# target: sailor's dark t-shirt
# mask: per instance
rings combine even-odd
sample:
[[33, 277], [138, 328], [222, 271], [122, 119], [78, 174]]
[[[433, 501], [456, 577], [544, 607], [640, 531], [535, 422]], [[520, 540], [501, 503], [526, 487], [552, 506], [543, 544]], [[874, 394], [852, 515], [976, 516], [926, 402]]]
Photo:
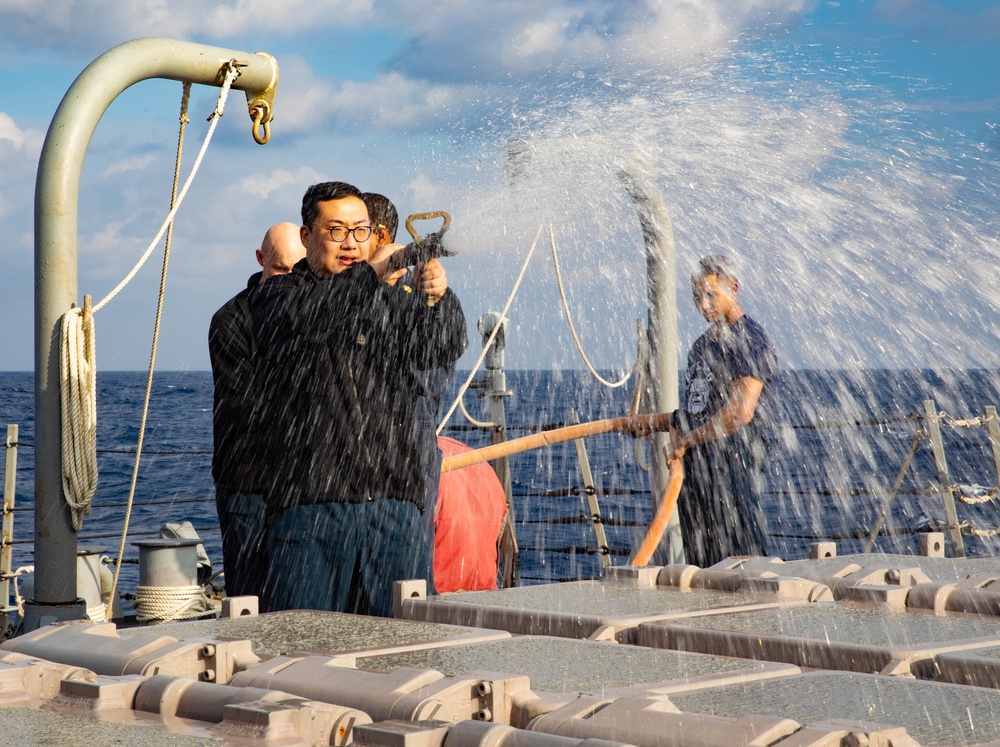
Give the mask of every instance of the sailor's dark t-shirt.
[[[768, 424], [773, 410], [773, 379], [777, 370], [777, 358], [771, 342], [761, 326], [749, 316], [745, 315], [723, 328], [717, 340], [713, 337], [714, 330], [709, 330], [697, 339], [689, 352], [685, 377], [685, 416], [687, 421], [685, 431], [698, 427], [710, 419], [727, 401], [731, 383], [741, 378], [751, 377], [763, 383], [763, 387], [750, 428], [755, 431]], [[744, 438], [751, 434], [743, 433]]]

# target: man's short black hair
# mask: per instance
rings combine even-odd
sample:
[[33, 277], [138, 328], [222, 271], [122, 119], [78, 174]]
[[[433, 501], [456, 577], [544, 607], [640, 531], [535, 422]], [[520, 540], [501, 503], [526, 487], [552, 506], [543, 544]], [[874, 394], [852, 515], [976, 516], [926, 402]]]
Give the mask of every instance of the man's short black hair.
[[370, 222], [374, 225], [380, 225], [386, 228], [390, 236], [390, 241], [395, 242], [398, 226], [398, 215], [397, 210], [393, 203], [385, 196], [377, 193], [366, 192], [359, 195], [366, 205], [368, 209]]
[[701, 258], [698, 262], [698, 266], [692, 276], [692, 282], [696, 283], [708, 276], [715, 275], [719, 278], [738, 283], [739, 282], [734, 264], [727, 255], [709, 255]]
[[343, 182], [325, 182], [310, 186], [302, 198], [301, 217], [305, 226], [311, 227], [318, 213], [317, 203], [328, 201], [360, 196], [360, 192], [356, 186]]

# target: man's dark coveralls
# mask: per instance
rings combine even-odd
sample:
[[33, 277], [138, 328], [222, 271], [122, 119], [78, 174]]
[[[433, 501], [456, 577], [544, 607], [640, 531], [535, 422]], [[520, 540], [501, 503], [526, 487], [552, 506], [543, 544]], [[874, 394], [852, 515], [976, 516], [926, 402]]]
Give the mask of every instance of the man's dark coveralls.
[[248, 299], [250, 292], [258, 286], [262, 272], [250, 276], [246, 288], [221, 307], [212, 318], [209, 331], [209, 350], [214, 382], [213, 433], [214, 444], [212, 471], [222, 538], [226, 591], [228, 596], [261, 595], [266, 564], [265, 515], [263, 494], [266, 483], [265, 465], [259, 452], [260, 436], [254, 432], [253, 412], [258, 400], [254, 371], [254, 343]]
[[305, 608], [392, 615], [392, 581], [430, 576], [430, 551], [421, 520], [425, 492], [413, 407], [415, 384], [412, 367], [424, 370], [449, 365], [458, 359], [467, 346], [466, 321], [456, 295], [449, 289], [435, 307], [428, 307], [422, 294], [405, 294], [380, 281], [370, 265], [361, 263], [329, 278], [318, 278], [304, 259], [287, 275], [275, 277], [251, 293], [250, 305], [258, 340], [258, 373], [261, 382], [262, 430], [266, 433], [271, 479], [265, 495], [269, 513], [270, 563], [265, 592], [267, 609]]

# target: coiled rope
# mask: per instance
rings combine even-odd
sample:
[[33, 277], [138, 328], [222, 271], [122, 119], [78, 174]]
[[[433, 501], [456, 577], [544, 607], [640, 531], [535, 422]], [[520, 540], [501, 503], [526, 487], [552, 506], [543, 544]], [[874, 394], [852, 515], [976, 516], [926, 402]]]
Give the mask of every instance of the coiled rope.
[[[88, 313], [89, 302], [85, 296], [85, 309], [72, 309], [64, 315], [61, 327], [62, 343], [61, 350], [62, 398], [62, 437], [64, 493], [71, 509], [73, 525], [78, 532], [82, 526], [83, 516], [87, 515], [97, 486], [96, 453], [96, 365], [92, 315], [113, 299], [137, 274], [165, 233], [167, 234], [146, 391], [128, 500], [118, 557], [123, 556], [134, 496], [147, 416], [164, 294], [173, 221], [198, 171], [219, 120], [223, 115], [226, 101], [233, 82], [240, 76], [240, 68], [234, 60], [228, 66], [216, 107], [208, 119], [210, 123], [205, 139], [183, 188], [178, 192], [179, 177], [185, 127], [189, 121], [187, 113], [191, 84], [185, 81], [181, 103], [180, 128], [170, 209], [159, 230], [137, 263], [116, 288]], [[110, 599], [115, 599], [121, 564], [115, 570]]]
[[135, 599], [133, 604], [138, 622], [163, 622], [198, 618], [214, 612], [201, 586], [167, 587], [137, 586]]
[[588, 359], [576, 330], [569, 307], [562, 279], [557, 253], [553, 227], [550, 222], [549, 227], [550, 244], [558, 288], [569, 327], [578, 351], [585, 365], [594, 378], [608, 388], [616, 388], [624, 385], [635, 371], [638, 363], [638, 357], [632, 368], [623, 378], [616, 382], [611, 382], [603, 378], [596, 370]]
[[62, 317], [60, 351], [60, 384], [62, 479], [64, 497], [71, 509], [71, 518], [74, 531], [81, 531], [84, 516], [89, 515], [93, 496], [96, 491], [98, 480], [96, 437], [96, 362], [93, 314], [90, 295], [85, 295], [83, 310], [74, 309]]
[[509, 309], [515, 297], [537, 245], [544, 225], [540, 224], [533, 242], [528, 251], [511, 292], [504, 306], [499, 319], [492, 332], [484, 344], [481, 352], [467, 378], [461, 387], [454, 401], [440, 422], [435, 433], [439, 435], [461, 401], [471, 382], [481, 366], [490, 347], [502, 327]]

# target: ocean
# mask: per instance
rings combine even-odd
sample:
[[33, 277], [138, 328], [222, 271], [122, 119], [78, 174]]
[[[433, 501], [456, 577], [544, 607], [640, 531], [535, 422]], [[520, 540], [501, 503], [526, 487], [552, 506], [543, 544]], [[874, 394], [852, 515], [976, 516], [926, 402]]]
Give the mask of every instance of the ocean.
[[[943, 440], [952, 483], [990, 488], [998, 485], [997, 466], [985, 426], [955, 427], [955, 422], [981, 418], [987, 406], [1000, 406], [1000, 371], [944, 371], [782, 371], [776, 381], [779, 406], [774, 416], [765, 500], [768, 553], [787, 559], [804, 558], [809, 542], [836, 538], [840, 554], [861, 551], [914, 438], [916, 424], [906, 416], [922, 411], [922, 402], [931, 398], [944, 417]], [[212, 378], [210, 372], [159, 372], [155, 377], [125, 561], [139, 556], [130, 540], [153, 537], [163, 522], [188, 520], [197, 528], [217, 571], [222, 561], [211, 473]], [[598, 577], [601, 568], [575, 450], [571, 442], [511, 457], [516, 526], [523, 583]], [[80, 534], [80, 544], [107, 548], [106, 555], [116, 557], [131, 476], [146, 378], [145, 372], [99, 372], [98, 377], [98, 458], [100, 480], [93, 511]], [[583, 371], [509, 371], [507, 415], [510, 438], [568, 422], [572, 410], [584, 421], [624, 415], [630, 398], [628, 388], [606, 389]], [[614, 564], [622, 564], [652, 516], [653, 503], [642, 462], [648, 459], [648, 449], [637, 455], [633, 439], [613, 434], [587, 439], [586, 444]], [[19, 424], [13, 568], [32, 563], [34, 435], [32, 373], [0, 373], [0, 422]], [[914, 552], [917, 530], [943, 529], [945, 522], [932, 453], [925, 438], [913, 458], [876, 549], [888, 552]], [[959, 502], [958, 517], [984, 535], [1000, 526], [1000, 508], [993, 502], [971, 505]], [[488, 444], [488, 435], [463, 428], [455, 415], [444, 433], [475, 446]], [[967, 536], [965, 549], [969, 555], [997, 554], [993, 537]], [[122, 570], [121, 590], [133, 590], [138, 578], [137, 565], [126, 563]], [[466, 394], [466, 407], [475, 417], [486, 418], [475, 391]], [[468, 375], [458, 372], [452, 390]]]

